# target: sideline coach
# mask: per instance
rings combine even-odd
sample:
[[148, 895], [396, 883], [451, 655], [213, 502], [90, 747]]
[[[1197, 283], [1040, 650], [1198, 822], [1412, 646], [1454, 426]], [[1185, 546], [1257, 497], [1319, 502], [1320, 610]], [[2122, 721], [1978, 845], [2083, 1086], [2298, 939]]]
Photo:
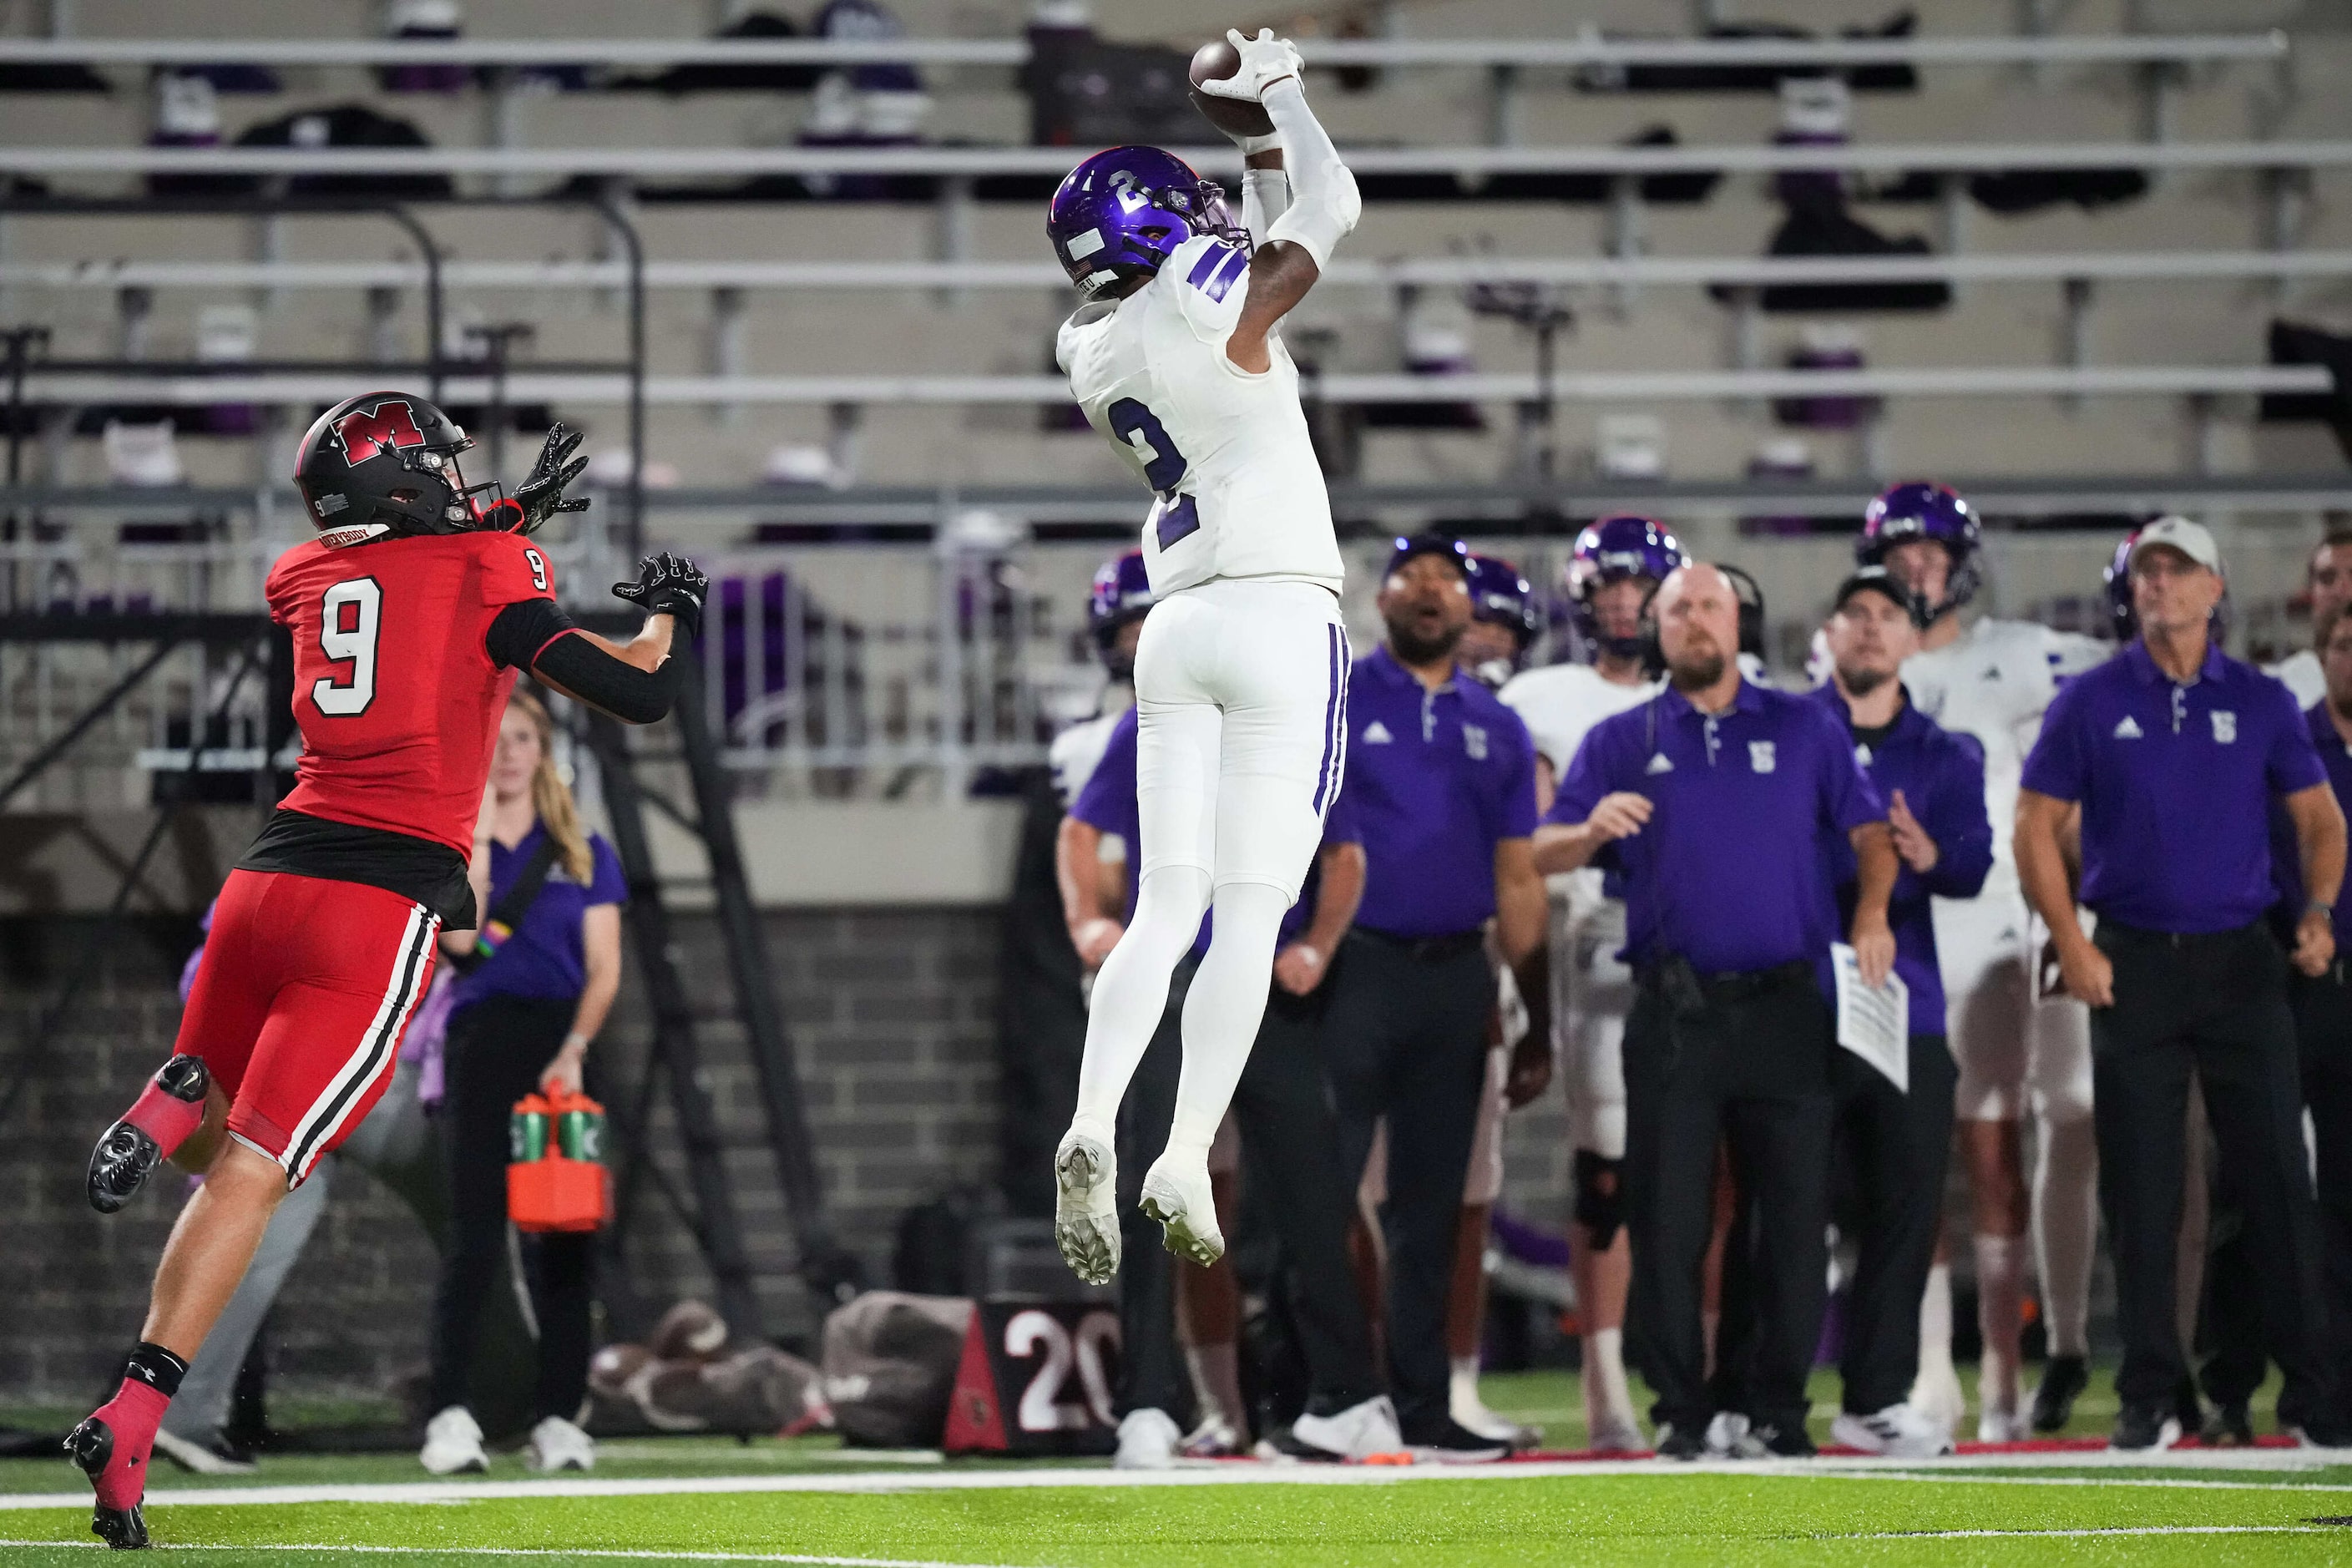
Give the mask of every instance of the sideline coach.
[[[2276, 795], [2293, 818], [2307, 901], [2296, 922], [2294, 966], [2308, 976], [2325, 973], [2335, 954], [2331, 914], [2345, 867], [2345, 826], [2308, 730], [2284, 686], [2213, 647], [2209, 620], [2223, 594], [2221, 557], [2209, 531], [2188, 520], [2166, 516], [2140, 531], [2127, 560], [2140, 636], [2113, 660], [2077, 678], [2053, 702], [2024, 771], [2015, 844], [2026, 893], [2054, 934], [2065, 987], [2091, 1006], [2101, 1199], [2113, 1245], [2124, 1352], [2114, 1447], [2135, 1449], [2168, 1444], [2179, 1435], [2172, 1393], [2185, 1373], [2175, 1322], [2176, 1237], [2183, 1199], [2183, 1123], [2191, 1071], [2200, 1081], [2226, 1185], [2239, 1196], [2263, 1275], [2265, 1339], [2284, 1376], [2280, 1420], [2323, 1442], [2342, 1436], [2321, 1307], [2319, 1227], [2303, 1138], [2295, 1033], [2287, 996], [2287, 961], [2263, 918], [2273, 897], [2267, 807]], [[2081, 933], [2059, 840], [2063, 818], [2081, 805], [2082, 901], [2099, 916], [2095, 939]]]
[[1835, 1023], [1830, 1007], [1830, 946], [1839, 934], [1830, 849], [1843, 838], [1858, 863], [1852, 940], [1868, 984], [1883, 983], [1895, 956], [1886, 910], [1897, 867], [1883, 805], [1856, 763], [1846, 725], [1818, 700], [1744, 682], [1737, 666], [1738, 600], [1728, 575], [1704, 563], [1675, 570], [1652, 602], [1669, 687], [1648, 702], [1603, 721], [1585, 737], [1537, 840], [1537, 868], [1549, 875], [1597, 862], [1624, 876], [1629, 958], [1639, 984], [1623, 1047], [1628, 1096], [1627, 1194], [1637, 1298], [1652, 1319], [1647, 1373], [1656, 1392], [1657, 1450], [1664, 1458], [1700, 1458], [1713, 1408], [1703, 1367], [1702, 1266], [1710, 1234], [1717, 1146], [1727, 1139], [1736, 1183], [1757, 1219], [1758, 1324], [1748, 1393], [1753, 1436], [1772, 1454], [1808, 1455], [1806, 1380], [1826, 1300], [1825, 1227]]
[[1534, 746], [1518, 715], [1455, 665], [1456, 647], [1472, 617], [1466, 546], [1441, 534], [1399, 541], [1377, 596], [1387, 638], [1353, 666], [1346, 693], [1349, 756], [1341, 800], [1361, 831], [1368, 868], [1362, 900], [1334, 973], [1322, 1037], [1339, 1113], [1344, 1169], [1361, 1175], [1380, 1118], [1387, 1118], [1387, 1352], [1399, 1426], [1407, 1447], [1436, 1459], [1500, 1458], [1507, 1449], [1463, 1429], [1450, 1418], [1451, 1366], [1444, 1330], [1465, 1184], [1487, 1068], [1487, 1026], [1498, 995], [1484, 928], [1494, 918], [1505, 959], [1517, 964], [1542, 941], [1549, 905], [1529, 847], [1536, 819]]

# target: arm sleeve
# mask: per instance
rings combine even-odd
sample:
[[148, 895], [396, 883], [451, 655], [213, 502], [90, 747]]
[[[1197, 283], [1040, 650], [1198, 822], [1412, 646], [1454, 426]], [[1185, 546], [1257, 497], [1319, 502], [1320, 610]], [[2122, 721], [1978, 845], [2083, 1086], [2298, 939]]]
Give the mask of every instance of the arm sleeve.
[[1268, 88], [1262, 97], [1264, 106], [1284, 141], [1286, 168], [1293, 195], [1292, 205], [1268, 226], [1267, 239], [1295, 242], [1308, 251], [1319, 268], [1328, 267], [1330, 251], [1357, 225], [1362, 204], [1354, 178], [1307, 104], [1298, 80], [1289, 78]]
[[1291, 190], [1287, 170], [1245, 168], [1243, 177], [1243, 221], [1255, 245], [1262, 246], [1269, 240], [1271, 226], [1286, 213], [1291, 203]]
[[591, 844], [593, 867], [591, 881], [584, 900], [590, 906], [625, 903], [627, 892], [625, 876], [614, 847], [602, 835], [591, 834]]
[[1105, 833], [1123, 833], [1128, 815], [1133, 810], [1137, 785], [1137, 727], [1133, 721], [1124, 721], [1115, 728], [1104, 750], [1103, 754], [1069, 808], [1070, 816]]
[[1584, 823], [1602, 797], [1612, 792], [1609, 745], [1612, 726], [1604, 722], [1588, 733], [1559, 784], [1551, 808], [1543, 818], [1545, 822], [1572, 826]]
[[570, 616], [550, 598], [533, 598], [509, 603], [491, 621], [484, 644], [493, 663], [499, 668], [529, 669], [541, 651], [560, 636], [577, 628]]
[[1921, 822], [1939, 851], [1937, 866], [1921, 879], [1929, 893], [1947, 898], [1971, 899], [1980, 891], [1993, 859], [1992, 831], [1986, 807], [1984, 766], [1981, 750], [1972, 737], [1953, 734], [1930, 792], [1929, 816]]
[[1857, 759], [1843, 723], [1816, 704], [1807, 719], [1820, 729], [1823, 768], [1823, 814], [1840, 834], [1850, 834], [1855, 827], [1886, 819], [1885, 802]]
[[2266, 772], [2273, 793], [2283, 796], [2328, 783], [2327, 774], [2301, 713], [2284, 685], [2274, 678], [2261, 677], [2261, 700], [2272, 710], [2263, 716], [2273, 728], [2273, 742], [2266, 758]]
[[2087, 790], [2087, 759], [2082, 744], [2082, 727], [2077, 719], [2081, 687], [2071, 687], [2060, 693], [2043, 718], [2039, 733], [2022, 767], [2021, 788], [2068, 803], [2082, 801]]
[[531, 658], [527, 667], [561, 689], [629, 724], [650, 724], [669, 713], [681, 666], [679, 657], [667, 658], [656, 671], [648, 673], [608, 653], [572, 627], [546, 643]]

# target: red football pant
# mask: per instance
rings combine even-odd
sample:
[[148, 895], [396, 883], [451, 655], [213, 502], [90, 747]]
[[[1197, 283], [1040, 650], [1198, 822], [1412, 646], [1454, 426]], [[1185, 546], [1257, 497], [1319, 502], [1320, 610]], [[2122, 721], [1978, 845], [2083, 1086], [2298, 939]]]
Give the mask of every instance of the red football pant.
[[184, 1015], [175, 1050], [201, 1058], [231, 1103], [226, 1129], [233, 1137], [279, 1163], [293, 1187], [365, 1117], [391, 1079], [401, 1033], [431, 979], [440, 920], [421, 904], [384, 889], [351, 882], [240, 869], [232, 871], [216, 904], [212, 930]]

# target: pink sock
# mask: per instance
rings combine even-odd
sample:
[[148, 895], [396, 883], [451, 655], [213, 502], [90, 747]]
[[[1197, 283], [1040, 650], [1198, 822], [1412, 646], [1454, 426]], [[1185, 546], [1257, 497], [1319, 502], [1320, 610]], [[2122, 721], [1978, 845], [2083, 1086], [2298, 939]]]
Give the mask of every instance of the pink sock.
[[[176, 1057], [152, 1078], [123, 1119], [152, 1139], [166, 1158], [200, 1127], [204, 1118], [209, 1078], [195, 1058]], [[192, 1089], [195, 1091], [194, 1100], [183, 1097]]]
[[94, 1418], [104, 1422], [112, 1435], [112, 1449], [105, 1467], [91, 1479], [100, 1506], [120, 1510], [138, 1506], [142, 1498], [154, 1436], [171, 1397], [135, 1375], [126, 1376], [114, 1398], [94, 1413]]

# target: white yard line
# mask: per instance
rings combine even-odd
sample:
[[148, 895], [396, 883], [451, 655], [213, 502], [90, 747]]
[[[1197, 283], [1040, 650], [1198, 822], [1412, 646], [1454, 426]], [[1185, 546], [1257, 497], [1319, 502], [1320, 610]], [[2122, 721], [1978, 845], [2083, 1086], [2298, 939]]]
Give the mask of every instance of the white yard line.
[[[1426, 1480], [1498, 1480], [1692, 1474], [1866, 1479], [1936, 1480], [1953, 1483], [2168, 1487], [2352, 1493], [2352, 1483], [2205, 1479], [2198, 1472], [2242, 1470], [2298, 1471], [2345, 1462], [2341, 1452], [2280, 1450], [2183, 1450], [2162, 1456], [2111, 1453], [1983, 1455], [1926, 1462], [1851, 1458], [1819, 1460], [1725, 1461], [1682, 1464], [1661, 1460], [1553, 1461], [1491, 1465], [1400, 1467], [1229, 1463], [1160, 1471], [1118, 1470], [1100, 1467], [609, 1479], [582, 1478], [499, 1481], [436, 1481], [156, 1489], [147, 1498], [152, 1507], [249, 1507], [319, 1503], [445, 1504], [538, 1499], [780, 1493], [861, 1494], [929, 1490], [1258, 1485], [1381, 1485]], [[2183, 1472], [2179, 1479], [2153, 1477], [1987, 1475], [1977, 1472], [1992, 1466], [2023, 1469], [2169, 1468]], [[0, 1511], [89, 1507], [88, 1491], [0, 1494]]]
[[1864, 1541], [1987, 1539], [2079, 1538], [2138, 1536], [2315, 1533], [2345, 1533], [2341, 1527], [2298, 1524], [2291, 1525], [2198, 1525], [2016, 1530], [1991, 1529], [1881, 1532], [1832, 1536], [1820, 1539]]

